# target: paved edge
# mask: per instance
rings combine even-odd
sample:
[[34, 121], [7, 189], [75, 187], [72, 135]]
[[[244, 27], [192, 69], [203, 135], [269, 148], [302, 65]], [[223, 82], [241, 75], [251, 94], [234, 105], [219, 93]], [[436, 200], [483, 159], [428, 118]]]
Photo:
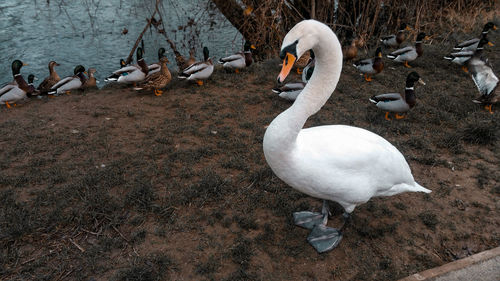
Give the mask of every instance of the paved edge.
[[463, 259], [458, 260], [450, 263], [445, 264], [441, 266], [420, 272], [399, 280], [400, 281], [419, 281], [430, 280], [433, 278], [438, 277], [447, 273], [465, 268], [474, 264], [485, 261], [500, 255], [500, 246], [486, 251], [481, 252]]

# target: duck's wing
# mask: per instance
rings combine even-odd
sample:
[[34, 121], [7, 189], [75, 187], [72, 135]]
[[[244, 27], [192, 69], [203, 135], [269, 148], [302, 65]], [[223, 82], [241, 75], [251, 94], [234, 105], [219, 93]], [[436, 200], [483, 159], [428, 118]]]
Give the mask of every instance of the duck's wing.
[[374, 96], [372, 96], [369, 100], [374, 103], [384, 102], [388, 102], [392, 101], [401, 100], [402, 98], [402, 96], [398, 93], [388, 93], [386, 94], [382, 94]]
[[127, 66], [122, 68], [121, 68], [113, 72], [113, 74], [118, 75], [120, 75], [124, 73], [132, 72], [138, 69], [138, 67], [136, 66]]
[[53, 90], [57, 89], [63, 85], [66, 85], [64, 84], [68, 83], [74, 79], [76, 78], [74, 76], [70, 76], [62, 79], [57, 83], [51, 87], [51, 90]]
[[18, 87], [19, 86], [14, 86], [11, 88], [6, 92], [1, 95], [0, 96], [0, 104], [2, 104], [6, 102], [15, 102], [26, 97], [26, 92]]
[[461, 50], [463, 48], [469, 47], [475, 44], [479, 43], [480, 39], [478, 38], [474, 38], [462, 42], [458, 44], [454, 47], [454, 50]]
[[190, 65], [190, 66], [183, 70], [180, 76], [188, 76], [197, 72], [199, 72], [205, 69], [210, 65], [204, 62], [197, 62], [195, 63]]
[[241, 59], [244, 59], [244, 55], [242, 53], [238, 53], [227, 57], [221, 58], [219, 60], [220, 63], [232, 62], [233, 61]]
[[359, 67], [369, 65], [373, 65], [374, 61], [374, 59], [373, 58], [370, 58], [366, 59], [360, 60], [356, 62], [354, 62], [354, 66], [357, 67]]
[[17, 85], [9, 84], [6, 85], [0, 89], [0, 96], [4, 95], [6, 93], [12, 89], [12, 88], [17, 87]]
[[478, 65], [471, 69], [471, 76], [479, 91], [481, 95], [488, 95], [492, 93], [494, 89], [498, 86], [499, 80], [497, 76], [496, 76], [491, 68], [485, 64], [481, 64], [483, 65]]
[[390, 55], [395, 56], [402, 55], [406, 53], [408, 53], [415, 50], [415, 47], [411, 46], [407, 46], [407, 47], [399, 49], [391, 53]]

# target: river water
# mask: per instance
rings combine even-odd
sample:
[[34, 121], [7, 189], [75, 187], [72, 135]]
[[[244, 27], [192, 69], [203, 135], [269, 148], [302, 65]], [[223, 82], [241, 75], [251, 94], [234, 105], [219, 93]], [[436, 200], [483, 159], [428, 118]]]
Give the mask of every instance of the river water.
[[[86, 68], [93, 67], [97, 69], [96, 78], [101, 81], [100, 86], [104, 85], [103, 78], [118, 68], [120, 58], [126, 59], [138, 36], [146, 24], [146, 18], [152, 14], [152, 0], [0, 0], [0, 83], [12, 80], [11, 64], [13, 60], [18, 59], [30, 65], [22, 68], [21, 72], [25, 78], [31, 73], [40, 79], [38, 83], [48, 75], [48, 61], [54, 60], [61, 64], [55, 69], [61, 77], [72, 75], [75, 65], [82, 64]], [[162, 10], [168, 37], [176, 43], [178, 50], [187, 57], [190, 46], [194, 46], [197, 52], [195, 57], [202, 58], [202, 45], [209, 48], [211, 57], [220, 57], [242, 49], [242, 37], [232, 25], [212, 7], [209, 7], [209, 0], [164, 0]], [[169, 68], [177, 69], [170, 47], [163, 36], [154, 31], [147, 31], [144, 36], [146, 62], [157, 62], [157, 49], [164, 46], [170, 61]], [[185, 30], [178, 30], [180, 26], [186, 25], [190, 18], [194, 24]], [[128, 34], [121, 34], [124, 28], [128, 28]]]

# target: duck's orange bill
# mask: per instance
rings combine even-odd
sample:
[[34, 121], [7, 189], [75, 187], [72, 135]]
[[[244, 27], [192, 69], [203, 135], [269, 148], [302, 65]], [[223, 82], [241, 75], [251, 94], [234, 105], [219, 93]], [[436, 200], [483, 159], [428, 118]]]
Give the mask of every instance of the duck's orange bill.
[[278, 77], [278, 82], [281, 83], [283, 82], [290, 72], [293, 66], [296, 59], [297, 58], [293, 55], [289, 53], [287, 53], [285, 59], [284, 58], [282, 69]]
[[491, 42], [486, 43], [490, 46], [494, 46], [495, 45]]

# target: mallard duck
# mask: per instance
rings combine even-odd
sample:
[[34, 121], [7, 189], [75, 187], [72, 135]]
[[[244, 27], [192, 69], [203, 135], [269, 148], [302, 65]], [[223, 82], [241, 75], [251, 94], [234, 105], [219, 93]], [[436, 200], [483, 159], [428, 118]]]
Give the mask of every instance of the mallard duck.
[[210, 57], [209, 56], [209, 51], [207, 47], [204, 47], [203, 50], [204, 57], [204, 61], [196, 62], [192, 64], [187, 68], [182, 71], [177, 78], [189, 80], [196, 81], [199, 86], [203, 85], [203, 80], [208, 79], [212, 74], [214, 70], [214, 66]]
[[458, 44], [453, 48], [454, 50], [465, 51], [474, 51], [478, 46], [480, 39], [488, 34], [490, 29], [496, 30], [497, 26], [492, 22], [487, 22], [489, 23], [486, 23], [483, 29], [480, 37], [467, 40], [462, 42]]
[[97, 81], [94, 75], [97, 71], [95, 68], [89, 68], [88, 71], [88, 79], [86, 79], [82, 88], [87, 88], [85, 89], [92, 88], [97, 88]]
[[349, 61], [355, 59], [357, 55], [358, 49], [356, 44], [356, 40], [352, 39], [350, 44], [342, 47], [343, 56], [344, 60]]
[[498, 91], [499, 81], [498, 77], [495, 75], [491, 67], [476, 54], [467, 62], [467, 64], [472, 78], [478, 89], [481, 96], [477, 99], [473, 100], [474, 104], [475, 103], [483, 104], [488, 111], [493, 115], [492, 105], [500, 102], [500, 98], [497, 92]]
[[52, 89], [47, 93], [50, 95], [58, 95], [62, 93], [69, 94], [72, 90], [76, 90], [81, 88], [85, 83], [87, 79], [85, 75], [85, 68], [81, 65], [77, 65], [74, 69], [74, 75], [66, 77], [61, 80], [50, 88]]
[[476, 54], [477, 57], [481, 57], [483, 49], [486, 44], [490, 45], [491, 44], [485, 35], [480, 39], [480, 40], [477, 45], [476, 49], [473, 51], [472, 50], [456, 52], [444, 57], [444, 59], [449, 60], [452, 62], [462, 66], [462, 70], [465, 72], [468, 72], [466, 64], [466, 62], [470, 59]]
[[49, 71], [49, 76], [42, 81], [39, 85], [37, 89], [41, 92], [44, 93], [48, 92], [53, 85], [54, 85], [61, 80], [59, 76], [56, 72], [55, 70], [55, 66], [59, 66], [59, 64], [58, 63], [54, 61], [50, 61], [48, 65]]
[[148, 76], [149, 76], [154, 73], [159, 72], [161, 68], [161, 58], [165, 56], [164, 55], [166, 52], [165, 48], [161, 47], [158, 51], [158, 61], [159, 62], [148, 65], [149, 73], [148, 71]]
[[32, 84], [35, 75], [30, 75], [29, 78], [31, 85], [26, 82], [20, 73], [20, 69], [28, 64], [25, 64], [19, 60], [13, 60], [11, 67], [13, 76], [16, 84], [9, 84], [0, 89], [0, 104], [5, 104], [7, 108], [11, 108], [10, 103], [15, 103], [20, 100], [25, 98], [36, 90]]
[[[321, 213], [306, 211], [294, 213], [294, 224], [311, 230], [307, 240], [318, 252], [325, 252], [334, 248], [340, 243], [347, 222], [356, 206], [366, 202], [375, 196], [390, 196], [405, 192], [432, 192], [417, 183], [412, 176], [411, 170], [403, 155], [395, 147], [382, 137], [362, 128], [344, 125], [329, 125], [306, 128], [302, 128], [309, 117], [319, 111], [333, 93], [340, 78], [343, 60], [340, 43], [330, 27], [315, 20], [303, 20], [293, 27], [284, 38], [279, 57], [284, 60], [282, 69], [277, 79], [279, 83], [287, 77], [295, 60], [307, 50], [313, 49], [316, 55], [316, 68], [309, 82], [291, 106], [275, 118], [267, 128], [263, 140], [263, 149], [266, 161], [276, 176], [295, 189], [310, 196], [323, 199], [323, 208]], [[343, 226], [339, 229], [327, 226], [329, 213], [327, 200], [338, 202], [345, 210]]]
[[371, 76], [379, 73], [383, 70], [384, 66], [384, 64], [382, 58], [382, 52], [380, 47], [376, 49], [375, 58], [366, 59], [355, 62], [353, 65], [356, 68], [362, 73], [364, 73], [365, 80], [369, 82], [373, 80], [372, 79]]
[[411, 68], [411, 66], [407, 64], [409, 61], [413, 61], [417, 58], [421, 56], [423, 54], [422, 41], [423, 40], [428, 40], [428, 38], [425, 34], [425, 33], [422, 32], [418, 34], [415, 42], [415, 46], [410, 46], [400, 49], [397, 50], [386, 56], [390, 59], [392, 59], [397, 62], [404, 62], [405, 67]]
[[396, 93], [390, 93], [372, 96], [369, 100], [373, 103], [379, 108], [386, 111], [385, 119], [389, 121], [389, 112], [394, 112], [396, 119], [401, 119], [405, 117], [405, 115], [399, 115], [399, 113], [405, 113], [415, 106], [416, 102], [416, 98], [414, 90], [414, 85], [416, 81], [424, 85], [425, 84], [418, 74], [417, 72], [411, 72], [407, 77], [406, 81], [405, 94], [403, 95]]
[[295, 101], [298, 96], [302, 91], [307, 83], [301, 82], [292, 82], [284, 85], [280, 87], [274, 88], [273, 87], [272, 92], [277, 94], [282, 98], [291, 101]]
[[104, 80], [108, 82], [111, 81], [115, 81], [119, 83], [133, 83], [134, 85], [138, 82], [143, 81], [149, 72], [149, 69], [143, 58], [143, 52], [141, 47], [138, 47], [136, 53], [137, 61], [137, 65], [132, 65], [121, 68], [115, 71], [109, 76]]
[[408, 27], [406, 23], [401, 23], [398, 33], [395, 35], [391, 35], [382, 37], [380, 40], [384, 46], [389, 47], [396, 48], [398, 47], [404, 42], [405, 38], [405, 31], [409, 31], [411, 30], [409, 26]]
[[224, 58], [220, 58], [218, 62], [222, 64], [224, 68], [230, 69], [234, 69], [238, 74], [240, 68], [241, 69], [242, 69], [251, 65], [253, 61], [251, 49], [255, 49], [255, 46], [254, 46], [247, 41], [246, 41], [244, 45], [244, 51], [235, 54]]
[[295, 62], [294, 67], [297, 73], [298, 74], [302, 74], [304, 69], [308, 64], [311, 58], [311, 52], [309, 51], [307, 51]]
[[301, 79], [302, 79], [302, 82], [307, 83], [311, 77], [315, 67], [315, 56], [313, 51], [311, 49], [310, 52], [310, 59], [308, 63], [304, 68]]
[[145, 79], [138, 87], [134, 88], [136, 90], [149, 89], [153, 89], [156, 96], [161, 96], [163, 92], [161, 89], [165, 87], [171, 80], [171, 74], [166, 64], [170, 61], [166, 57], [162, 57], [160, 60], [160, 71], [152, 74]]

